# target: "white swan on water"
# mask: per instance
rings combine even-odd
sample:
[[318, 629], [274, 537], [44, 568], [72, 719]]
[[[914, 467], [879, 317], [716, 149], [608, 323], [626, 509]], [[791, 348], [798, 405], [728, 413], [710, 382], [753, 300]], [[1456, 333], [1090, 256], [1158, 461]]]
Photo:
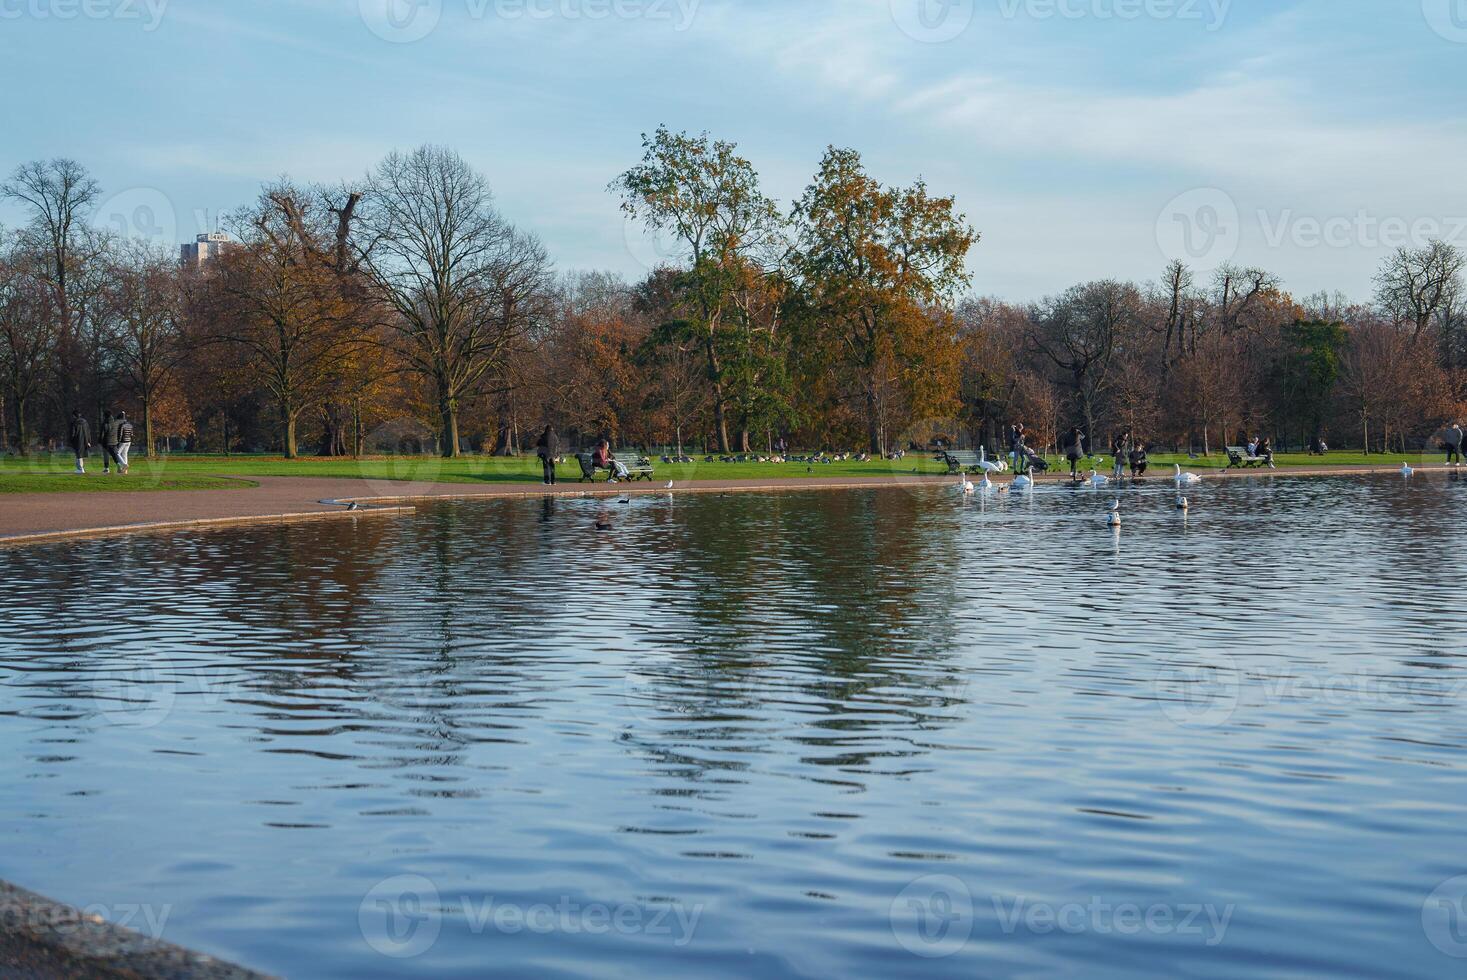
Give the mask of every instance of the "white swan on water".
[[960, 480], [958, 487], [959, 492], [965, 495], [973, 495], [976, 489], [973, 483], [968, 479], [967, 475], [963, 475]]
[[1408, 478], [1414, 476], [1414, 470], [1408, 462], [1402, 466], [1401, 474], [1403, 477]]
[[1202, 478], [1190, 472], [1184, 473], [1181, 469], [1180, 465], [1175, 465], [1175, 477], [1176, 483], [1180, 486], [1194, 486], [1202, 483]]
[[1032, 490], [1034, 483], [1031, 477], [1022, 474], [1014, 478], [1011, 485], [1013, 490]]
[[1088, 481], [1089, 485], [1094, 488], [1102, 488], [1106, 486], [1111, 482], [1109, 478], [1099, 474], [1098, 472], [1092, 469]]
[[995, 488], [995, 484], [990, 480], [987, 472], [985, 472], [982, 481], [978, 484], [977, 489], [985, 494], [993, 492]]

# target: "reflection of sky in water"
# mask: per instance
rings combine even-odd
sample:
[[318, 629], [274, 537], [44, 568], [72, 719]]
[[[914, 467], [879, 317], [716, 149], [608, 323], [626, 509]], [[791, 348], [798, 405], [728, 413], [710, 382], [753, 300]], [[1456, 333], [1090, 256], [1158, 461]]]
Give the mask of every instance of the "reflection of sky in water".
[[[433, 506], [410, 518], [83, 542], [0, 554], [8, 598], [0, 618], [0, 739], [7, 777], [0, 785], [1, 876], [75, 903], [172, 905], [164, 936], [294, 976], [483, 975], [486, 970], [576, 973], [1009, 975], [1027, 972], [1235, 976], [1244, 970], [1401, 976], [1451, 972], [1422, 929], [1422, 902], [1442, 882], [1467, 872], [1463, 843], [1463, 572], [1455, 554], [1467, 515], [1467, 486], [1434, 473], [1416, 480], [1257, 480], [1200, 487], [1184, 520], [1166, 483], [1121, 495], [1125, 526], [1118, 539], [1102, 526], [1109, 495], [1046, 489], [1031, 498], [964, 502], [948, 490], [636, 498], [629, 506], [582, 499]], [[411, 960], [381, 955], [362, 913], [406, 874], [432, 882], [434, 938]], [[1128, 933], [1094, 903], [1234, 909], [1222, 939], [1174, 928]], [[491, 897], [496, 907], [606, 905], [649, 925], [600, 932], [562, 910], [552, 930], [497, 928], [474, 914]], [[1035, 907], [1085, 910], [1076, 929], [1047, 931], [1012, 917]], [[649, 924], [667, 908], [701, 913], [688, 943]]]

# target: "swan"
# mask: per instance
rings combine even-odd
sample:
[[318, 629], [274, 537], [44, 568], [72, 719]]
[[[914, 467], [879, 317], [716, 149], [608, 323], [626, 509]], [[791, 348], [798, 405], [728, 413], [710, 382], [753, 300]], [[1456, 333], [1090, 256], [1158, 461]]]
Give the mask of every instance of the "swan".
[[1407, 463], [1402, 466], [1401, 474], [1403, 477], [1408, 478], [1414, 476], [1414, 469]]
[[1097, 489], [1107, 486], [1110, 482], [1110, 478], [1100, 475], [1096, 470], [1090, 470], [1089, 485]]
[[1119, 510], [1119, 500], [1113, 501], [1109, 509], [1109, 514], [1107, 522], [1108, 526], [1112, 528], [1119, 528], [1122, 522]]
[[1189, 510], [1190, 506], [1188, 499], [1184, 496], [1179, 494], [1176, 501], [1176, 509], [1184, 512]]
[[975, 493], [976, 488], [966, 475], [963, 475], [958, 486], [959, 492], [965, 495], [971, 495]]
[[1017, 490], [1032, 490], [1034, 483], [1031, 477], [1021, 474], [1012, 481], [1012, 489]]
[[1007, 472], [1007, 463], [1001, 460], [994, 462], [987, 459], [985, 446], [980, 446], [980, 454], [979, 467], [989, 474], [999, 474]]
[[995, 486], [989, 478], [989, 474], [985, 471], [983, 479], [978, 485], [977, 489], [985, 494], [993, 492]]
[[1184, 473], [1181, 469], [1180, 465], [1175, 465], [1175, 477], [1176, 483], [1180, 486], [1194, 486], [1201, 483], [1203, 479], [1192, 473]]

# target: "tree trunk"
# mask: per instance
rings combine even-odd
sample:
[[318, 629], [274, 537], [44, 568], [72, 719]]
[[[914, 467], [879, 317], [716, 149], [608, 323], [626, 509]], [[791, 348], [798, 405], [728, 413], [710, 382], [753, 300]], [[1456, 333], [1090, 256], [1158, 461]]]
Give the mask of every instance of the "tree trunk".
[[28, 400], [19, 396], [14, 396], [13, 401], [17, 437], [16, 454], [26, 458], [29, 450], [29, 433], [26, 426], [26, 409]]
[[143, 397], [143, 430], [144, 438], [141, 455], [145, 457], [151, 456], [154, 443], [152, 400], [151, 392], [145, 391]]
[[440, 398], [441, 432], [441, 455], [445, 458], [457, 458], [461, 455], [459, 445], [458, 411], [456, 399], [445, 396]]
[[296, 430], [296, 416], [294, 411], [287, 407], [281, 407], [281, 421], [283, 440], [283, 454], [285, 458], [293, 460], [298, 457], [298, 452]]

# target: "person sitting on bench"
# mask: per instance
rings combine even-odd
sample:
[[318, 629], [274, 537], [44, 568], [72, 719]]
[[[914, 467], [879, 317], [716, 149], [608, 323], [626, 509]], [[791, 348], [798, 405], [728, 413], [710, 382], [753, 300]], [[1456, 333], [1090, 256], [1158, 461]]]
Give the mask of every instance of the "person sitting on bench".
[[605, 469], [613, 474], [608, 482], [616, 483], [628, 476], [627, 468], [615, 458], [607, 440], [603, 439], [599, 442], [593, 455], [593, 469]]

